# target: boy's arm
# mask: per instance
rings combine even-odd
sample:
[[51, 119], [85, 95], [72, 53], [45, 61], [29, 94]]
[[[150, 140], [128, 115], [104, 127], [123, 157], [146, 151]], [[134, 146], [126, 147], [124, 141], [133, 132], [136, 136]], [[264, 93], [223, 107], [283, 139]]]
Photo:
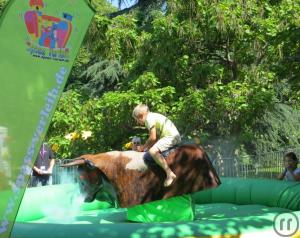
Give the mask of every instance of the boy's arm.
[[148, 150], [150, 149], [152, 145], [156, 142], [157, 139], [156, 130], [154, 126], [149, 130], [149, 137], [145, 144], [143, 145], [145, 146], [142, 146], [143, 151]]

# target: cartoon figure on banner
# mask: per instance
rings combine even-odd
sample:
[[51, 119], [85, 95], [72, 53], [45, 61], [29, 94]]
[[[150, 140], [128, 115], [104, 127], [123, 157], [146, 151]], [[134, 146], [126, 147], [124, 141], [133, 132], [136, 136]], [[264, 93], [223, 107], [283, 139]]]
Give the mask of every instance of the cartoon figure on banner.
[[24, 18], [28, 34], [30, 39], [27, 43], [29, 47], [28, 51], [35, 57], [48, 58], [56, 60], [62, 60], [67, 61], [69, 49], [66, 47], [72, 31], [72, 16], [67, 13], [62, 13], [63, 17], [59, 18], [54, 16], [50, 16], [43, 13], [42, 10], [45, 6], [43, 0], [30, 0], [29, 3], [31, 9], [24, 14]]

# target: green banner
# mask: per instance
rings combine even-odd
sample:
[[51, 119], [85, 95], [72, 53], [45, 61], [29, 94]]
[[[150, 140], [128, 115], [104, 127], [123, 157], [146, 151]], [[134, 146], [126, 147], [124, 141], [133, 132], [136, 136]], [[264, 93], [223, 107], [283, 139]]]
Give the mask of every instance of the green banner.
[[8, 237], [12, 227], [39, 148], [43, 140], [60, 95], [63, 89], [83, 39], [94, 13], [85, 0], [11, 0], [5, 10], [0, 20], [0, 131], [0, 237]]

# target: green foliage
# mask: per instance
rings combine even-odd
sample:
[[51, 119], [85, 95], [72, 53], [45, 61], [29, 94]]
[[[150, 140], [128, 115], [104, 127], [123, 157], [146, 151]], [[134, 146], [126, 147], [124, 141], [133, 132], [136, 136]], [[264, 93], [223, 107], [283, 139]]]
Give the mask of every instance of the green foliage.
[[91, 97], [96, 97], [102, 95], [104, 91], [115, 90], [117, 89], [120, 82], [124, 75], [121, 64], [118, 60], [100, 60], [89, 67], [83, 73], [80, 77], [84, 77], [87, 79], [87, 83], [84, 84], [82, 88], [83, 92]]
[[78, 149], [78, 143], [71, 140], [65, 138], [66, 135], [72, 132], [79, 132], [83, 130], [89, 130], [89, 126], [87, 122], [87, 108], [83, 104], [83, 99], [81, 95], [74, 91], [70, 90], [62, 94], [57, 109], [52, 119], [52, 121], [47, 133], [47, 137], [50, 143], [59, 145], [59, 153], [60, 157], [65, 158], [70, 156], [72, 151], [77, 151], [80, 149], [80, 153], [85, 151], [89, 149], [84, 142]]
[[101, 57], [111, 59], [117, 59], [121, 58], [122, 62], [126, 63], [130, 60], [135, 56], [135, 47], [138, 36], [136, 25], [136, 20], [133, 16], [129, 15], [125, 15], [123, 16], [119, 16], [111, 20], [101, 16], [95, 16], [95, 23], [93, 23], [97, 25], [97, 33], [93, 33], [96, 35], [100, 35], [96, 41], [92, 42], [95, 46], [98, 53]]
[[156, 88], [160, 83], [159, 81], [152, 72], [146, 72], [137, 78], [136, 80], [132, 81], [131, 86], [131, 87], [134, 91], [138, 93], [142, 93], [147, 90], [154, 88]]
[[117, 10], [117, 8], [113, 6], [106, 0], [91, 0], [90, 3], [91, 1], [91, 7], [92, 5], [93, 9], [95, 9], [97, 14], [102, 15], [110, 13]]
[[[136, 21], [131, 15], [117, 17], [111, 20], [104, 16], [99, 14], [96, 14], [92, 21], [82, 47], [78, 55], [71, 73], [71, 78], [68, 83], [68, 88], [80, 87], [84, 84], [95, 84], [95, 78], [91, 77], [80, 77], [83, 72], [94, 75], [101, 71], [104, 73], [102, 63], [107, 67], [106, 73], [117, 74], [118, 79], [115, 77], [112, 78], [115, 82], [123, 79], [123, 73], [125, 74], [134, 60], [135, 54], [135, 48], [137, 44], [138, 35], [136, 25]], [[88, 80], [93, 80], [94, 82], [89, 83]], [[110, 90], [113, 88], [110, 87], [105, 90]], [[123, 65], [121, 67], [118, 62]], [[101, 60], [99, 63], [99, 57]]]
[[148, 3], [143, 5], [142, 5], [138, 12], [137, 10], [136, 17], [138, 21], [139, 22], [137, 22], [140, 28], [146, 31], [147, 31], [151, 30], [152, 26], [152, 21], [157, 18], [163, 15], [162, 8], [165, 6], [163, 5], [167, 2], [164, 0], [155, 0], [147, 1], [143, 0], [140, 2]]
[[[272, 100], [274, 96], [274, 92], [272, 90], [268, 90], [262, 85], [256, 84], [241, 83], [237, 81], [234, 81], [225, 85], [219, 82], [213, 84], [205, 90], [191, 90], [188, 92], [188, 96], [180, 98], [178, 105], [178, 113], [177, 124], [180, 125], [183, 131], [190, 133], [191, 131], [195, 134], [201, 134], [205, 131], [213, 131], [215, 136], [227, 136], [239, 134], [242, 139], [245, 125], [252, 125], [256, 119], [258, 117], [263, 114], [266, 108], [272, 105]], [[187, 124], [185, 119], [188, 114], [190, 122]]]
[[259, 121], [257, 121], [255, 129], [255, 139], [256, 148], [263, 152], [278, 150], [278, 148], [287, 148], [285, 147], [295, 148], [300, 145], [300, 127], [299, 123], [300, 119], [300, 110], [297, 109], [285, 104], [275, 104], [274, 108], [267, 111], [265, 113]]
[[0, 18], [1, 16], [3, 11], [5, 7], [8, 2], [8, 0], [0, 0]]
[[[137, 134], [146, 139], [147, 135], [146, 131], [140, 128], [135, 128], [135, 123], [131, 115], [133, 108], [140, 103], [147, 103], [153, 110], [161, 112], [165, 114], [170, 111], [171, 107], [168, 103], [174, 99], [175, 89], [171, 87], [159, 88], [155, 88], [155, 78], [151, 72], [147, 72], [144, 76], [150, 75], [148, 81], [152, 86], [143, 92], [137, 91], [134, 88], [126, 92], [108, 92], [104, 94], [99, 98], [84, 99], [85, 97], [73, 90], [69, 90], [63, 94], [60, 100], [59, 105], [55, 113], [50, 127], [48, 133], [48, 138], [50, 138], [50, 143], [59, 145], [58, 156], [63, 158], [76, 157], [83, 153], [87, 153], [98, 152], [115, 149], [122, 149], [123, 145], [128, 142], [129, 138]], [[82, 131], [92, 131], [92, 136], [85, 140], [81, 137], [67, 140], [65, 136], [71, 133], [82, 134]]]
[[92, 59], [92, 53], [85, 47], [81, 47], [78, 54], [75, 63], [74, 61], [73, 69], [71, 72], [70, 79], [72, 79], [68, 81], [67, 87], [72, 87], [72, 84], [76, 84], [79, 83], [80, 85], [80, 81], [78, 80], [77, 79], [81, 76], [83, 71], [86, 70], [87, 64], [88, 66]]
[[[247, 1], [169, 0], [163, 12], [157, 6], [163, 2], [158, 0], [144, 12], [140, 10], [111, 19], [104, 16], [101, 11], [102, 1], [93, 1], [99, 12], [95, 15], [74, 66], [67, 90], [61, 100], [52, 122], [48, 135], [50, 139], [57, 142], [61, 147], [58, 153], [62, 156], [76, 156], [84, 152], [94, 152], [121, 148], [133, 135], [138, 134], [146, 139], [147, 131], [136, 127], [131, 116], [132, 109], [139, 103], [147, 103], [152, 111], [157, 111], [173, 119], [186, 140], [198, 135], [203, 143], [213, 145], [221, 153], [233, 155], [236, 148], [243, 154], [252, 154], [276, 149], [280, 147], [291, 147], [299, 144], [298, 110], [300, 109], [299, 52], [300, 1], [283, 0], [279, 1]], [[81, 137], [70, 141], [63, 137], [70, 132], [80, 133], [84, 130], [92, 131], [92, 137], [85, 140]]]

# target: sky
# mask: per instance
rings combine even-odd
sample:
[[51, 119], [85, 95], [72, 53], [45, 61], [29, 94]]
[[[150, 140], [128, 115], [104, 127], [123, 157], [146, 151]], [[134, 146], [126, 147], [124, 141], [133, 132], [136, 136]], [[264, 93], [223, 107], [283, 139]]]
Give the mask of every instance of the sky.
[[[129, 7], [136, 3], [136, 0], [124, 0], [124, 1], [126, 3], [121, 5], [121, 9]], [[116, 6], [117, 8], [118, 6], [118, 0], [106, 0], [112, 3], [112, 5]]]

